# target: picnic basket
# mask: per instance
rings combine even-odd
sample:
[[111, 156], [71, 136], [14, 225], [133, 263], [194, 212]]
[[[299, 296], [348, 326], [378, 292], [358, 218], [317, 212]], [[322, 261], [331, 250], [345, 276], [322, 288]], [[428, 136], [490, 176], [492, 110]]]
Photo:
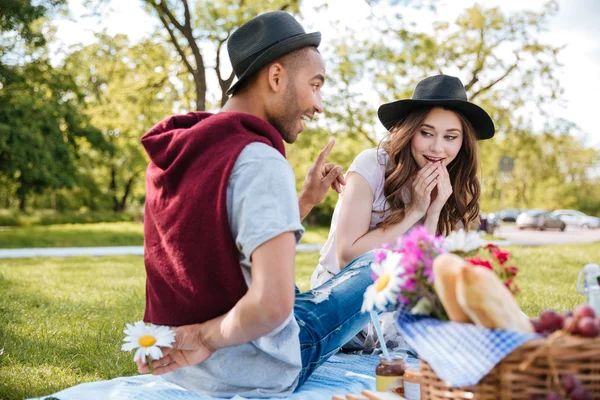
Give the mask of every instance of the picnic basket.
[[421, 388], [421, 400], [463, 399], [486, 400], [530, 400], [533, 395], [544, 395], [551, 391], [562, 393], [558, 377], [563, 374], [575, 374], [581, 380], [583, 387], [593, 393], [593, 398], [600, 399], [600, 337], [592, 339], [568, 335], [560, 330], [545, 339], [536, 339], [526, 343], [508, 355], [476, 385], [462, 388], [451, 388], [442, 381], [425, 361], [421, 362], [420, 380]]

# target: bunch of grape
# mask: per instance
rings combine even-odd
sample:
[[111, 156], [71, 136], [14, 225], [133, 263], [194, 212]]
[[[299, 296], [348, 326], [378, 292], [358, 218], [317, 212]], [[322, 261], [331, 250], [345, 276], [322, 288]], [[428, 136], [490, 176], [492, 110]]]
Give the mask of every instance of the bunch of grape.
[[566, 398], [556, 392], [551, 392], [545, 395], [536, 395], [531, 397], [531, 400], [593, 400], [593, 394], [589, 391], [583, 388], [579, 379], [574, 374], [567, 374], [561, 376], [560, 380], [562, 388], [566, 394]]
[[553, 332], [561, 329], [572, 334], [592, 338], [597, 337], [600, 333], [600, 316], [596, 317], [594, 310], [589, 305], [583, 304], [576, 307], [573, 312], [568, 311], [564, 313], [559, 314], [552, 310], [546, 310], [541, 313], [539, 318], [531, 319], [532, 325], [537, 333], [547, 336]]

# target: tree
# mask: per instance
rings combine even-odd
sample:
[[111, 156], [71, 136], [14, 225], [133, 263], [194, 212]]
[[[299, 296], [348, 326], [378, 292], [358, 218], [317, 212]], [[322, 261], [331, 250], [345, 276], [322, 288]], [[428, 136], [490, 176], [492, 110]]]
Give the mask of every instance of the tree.
[[111, 150], [105, 155], [90, 148], [81, 153], [90, 175], [88, 180], [102, 187], [101, 192], [110, 198], [113, 211], [124, 211], [132, 194], [137, 187], [143, 187], [143, 177], [148, 161], [140, 142], [140, 137], [156, 123], [173, 112], [173, 106], [177, 99], [177, 89], [171, 81], [178, 70], [168, 50], [157, 36], [132, 45], [124, 34], [113, 37], [103, 34], [97, 34], [98, 41], [72, 53], [65, 61], [66, 69], [74, 76], [79, 87], [86, 97], [87, 107], [85, 112], [94, 126], [100, 129], [106, 141], [111, 144]]
[[27, 194], [40, 193], [47, 189], [72, 186], [76, 179], [75, 160], [80, 140], [102, 147], [104, 143], [100, 135], [81, 114], [82, 99], [71, 77], [49, 64], [45, 46], [45, 38], [42, 32], [44, 17], [60, 9], [66, 2], [57, 0], [34, 4], [30, 1], [11, 1], [4, 2], [0, 18], [0, 178], [15, 189], [21, 211], [25, 209]]
[[47, 42], [41, 31], [35, 28], [34, 24], [42, 18], [46, 17], [52, 13], [62, 10], [66, 4], [66, 0], [47, 0], [41, 3], [35, 2], [35, 4], [30, 0], [3, 0], [0, 12], [0, 32], [7, 34], [13, 38], [24, 40], [34, 47], [38, 47], [42, 46]]
[[[481, 143], [482, 162], [483, 204], [498, 204], [502, 179], [496, 170], [500, 156], [513, 154], [520, 165], [532, 166], [524, 160], [532, 154], [501, 151], [505, 148], [514, 150], [515, 142], [529, 149], [537, 149], [543, 145], [533, 133], [530, 115], [532, 111], [552, 121], [543, 105], [557, 104], [562, 90], [554, 72], [560, 67], [557, 58], [560, 48], [540, 41], [541, 34], [546, 28], [548, 20], [557, 10], [555, 2], [548, 2], [540, 12], [503, 13], [499, 8], [486, 8], [476, 5], [466, 10], [452, 23], [434, 21], [432, 32], [418, 30], [402, 15], [406, 5], [393, 2], [382, 10], [383, 1], [372, 1], [372, 22], [368, 36], [351, 29], [343, 33], [333, 46], [334, 56], [328, 60], [330, 75], [327, 83], [334, 88], [328, 91], [327, 112], [333, 133], [343, 145], [343, 152], [353, 148], [357, 152], [380, 141], [374, 122], [376, 105], [397, 99], [410, 97], [417, 82], [427, 76], [441, 73], [458, 76], [465, 85], [469, 99], [484, 107], [492, 115], [498, 132], [495, 139]], [[523, 175], [531, 189], [521, 191], [521, 202], [534, 203], [540, 197], [533, 192], [541, 187], [538, 182], [532, 186], [537, 176]], [[555, 175], [542, 181], [545, 188], [564, 180], [564, 175]]]
[[214, 68], [221, 93], [220, 100], [220, 106], [224, 105], [228, 98], [226, 93], [235, 77], [233, 71], [226, 73], [228, 66], [223, 66], [223, 47], [232, 32], [238, 27], [259, 13], [279, 9], [291, 12], [298, 12], [299, 0], [267, 0], [259, 2], [250, 2], [243, 0], [189, 0], [143, 0], [147, 10], [157, 17], [168, 34], [171, 42], [193, 80], [195, 84], [196, 102], [196, 109], [202, 111], [206, 109], [207, 82], [206, 82], [207, 56], [200, 45], [206, 44], [213, 48]]
[[48, 188], [68, 187], [74, 185], [76, 173], [74, 160], [77, 156], [78, 137], [101, 148], [104, 144], [100, 135], [81, 115], [81, 99], [71, 78], [62, 72], [53, 69], [47, 60], [36, 60], [23, 67], [13, 68], [10, 80], [4, 77], [0, 78], [0, 167], [0, 173], [18, 185], [17, 194], [21, 210], [25, 209], [26, 196], [31, 193], [40, 193]]

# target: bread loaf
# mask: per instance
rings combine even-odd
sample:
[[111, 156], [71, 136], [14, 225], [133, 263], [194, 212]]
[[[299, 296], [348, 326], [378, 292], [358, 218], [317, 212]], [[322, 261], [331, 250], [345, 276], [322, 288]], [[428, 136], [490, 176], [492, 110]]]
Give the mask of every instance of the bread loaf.
[[452, 254], [443, 254], [435, 258], [433, 265], [434, 281], [434, 288], [447, 314], [451, 321], [462, 322], [472, 322], [471, 318], [464, 312], [457, 300], [456, 285], [458, 278], [466, 262], [459, 256]]
[[478, 325], [492, 329], [504, 329], [522, 332], [533, 332], [533, 327], [526, 315], [522, 313], [514, 297], [492, 270], [476, 266], [466, 266], [460, 271], [456, 291], [458, 302], [466, 314]]

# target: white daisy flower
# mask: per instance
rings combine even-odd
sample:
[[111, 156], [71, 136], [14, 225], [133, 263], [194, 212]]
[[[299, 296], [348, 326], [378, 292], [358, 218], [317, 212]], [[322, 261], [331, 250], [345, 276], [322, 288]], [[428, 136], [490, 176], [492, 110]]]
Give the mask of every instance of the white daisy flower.
[[371, 268], [377, 276], [375, 283], [370, 285], [365, 292], [362, 308], [362, 312], [369, 312], [376, 308], [381, 311], [385, 311], [389, 303], [394, 306], [397, 302], [397, 298], [403, 279], [399, 277], [400, 261], [403, 255], [391, 251], [381, 263], [372, 263]]
[[142, 321], [137, 321], [134, 325], [126, 324], [124, 344], [122, 346], [122, 351], [130, 351], [137, 348], [133, 360], [136, 361], [140, 358], [143, 363], [146, 363], [146, 357], [149, 356], [153, 360], [159, 360], [163, 355], [160, 347], [172, 347], [171, 345], [175, 340], [175, 334], [171, 328], [167, 326], [147, 325]]
[[471, 231], [467, 234], [462, 228], [458, 231], [453, 231], [445, 238], [444, 243], [444, 248], [448, 251], [454, 253], [467, 253], [478, 250], [480, 248], [486, 245], [486, 243], [477, 232]]

